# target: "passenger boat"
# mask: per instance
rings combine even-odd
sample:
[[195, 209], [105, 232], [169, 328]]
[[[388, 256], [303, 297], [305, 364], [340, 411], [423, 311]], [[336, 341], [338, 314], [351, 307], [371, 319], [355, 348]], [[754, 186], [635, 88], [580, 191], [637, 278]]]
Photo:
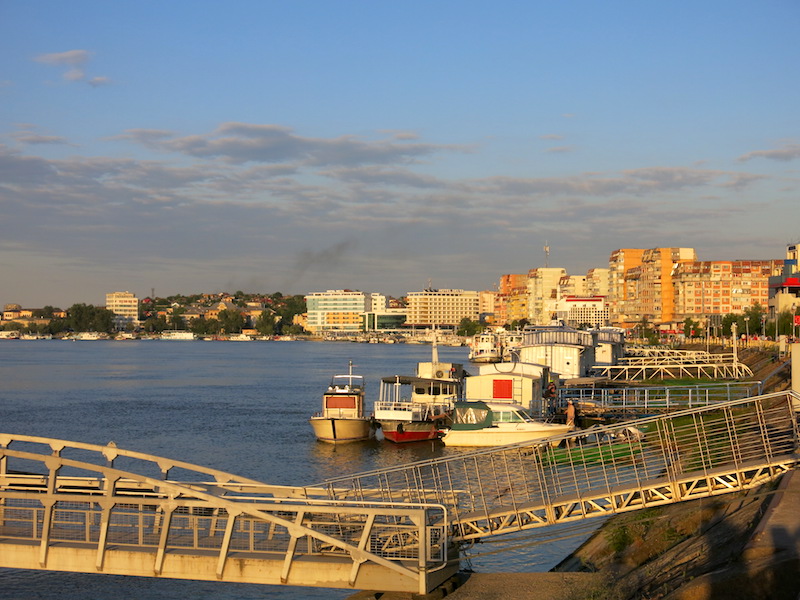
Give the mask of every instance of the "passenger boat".
[[500, 362], [502, 358], [502, 350], [498, 336], [494, 333], [489, 331], [485, 331], [475, 335], [470, 342], [469, 361], [476, 363], [489, 363]]
[[309, 421], [318, 440], [332, 444], [355, 442], [370, 439], [374, 437], [376, 426], [375, 420], [366, 416], [364, 411], [365, 385], [363, 376], [353, 374], [352, 361], [349, 362], [349, 374], [333, 376], [329, 385], [323, 394], [322, 401], [322, 411], [311, 417]]
[[499, 402], [468, 401], [456, 403], [453, 410], [451, 428], [443, 435], [442, 440], [446, 446], [463, 447], [491, 447], [541, 439], [566, 433], [572, 428], [568, 425], [553, 423], [532, 419], [521, 405]]
[[385, 439], [397, 443], [411, 442], [438, 439], [445, 428], [449, 427], [449, 416], [455, 402], [463, 397], [463, 384], [465, 373], [462, 364], [439, 362], [437, 342], [434, 338], [432, 345], [432, 361], [418, 363], [416, 376], [391, 376], [382, 379], [378, 400], [375, 405], [375, 418], [382, 430]]

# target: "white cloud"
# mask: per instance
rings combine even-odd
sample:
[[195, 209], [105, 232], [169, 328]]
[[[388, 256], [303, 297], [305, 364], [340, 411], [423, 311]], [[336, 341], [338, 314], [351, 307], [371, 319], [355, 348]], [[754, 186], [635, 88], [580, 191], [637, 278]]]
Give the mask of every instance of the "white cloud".
[[85, 82], [94, 87], [110, 84], [110, 79], [103, 76], [95, 76], [87, 79], [85, 68], [91, 57], [91, 53], [87, 50], [77, 49], [58, 53], [41, 54], [34, 58], [35, 61], [52, 66], [67, 68], [62, 74], [63, 79], [70, 82]]
[[761, 150], [750, 152], [739, 157], [737, 161], [744, 162], [758, 158], [763, 158], [787, 162], [793, 160], [800, 158], [800, 144], [790, 143], [786, 143], [782, 148], [770, 150]]

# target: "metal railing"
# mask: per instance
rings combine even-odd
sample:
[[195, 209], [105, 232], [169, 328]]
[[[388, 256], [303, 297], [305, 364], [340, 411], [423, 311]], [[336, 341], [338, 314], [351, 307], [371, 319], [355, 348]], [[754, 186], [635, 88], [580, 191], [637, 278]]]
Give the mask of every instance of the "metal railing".
[[[399, 504], [390, 502], [330, 500], [322, 488], [273, 486], [223, 472], [122, 449], [37, 437], [0, 434], [0, 537], [4, 543], [0, 566], [76, 570], [122, 574], [364, 589], [376, 589], [377, 582], [391, 590], [424, 593], [457, 569], [458, 560], [450, 561], [449, 516], [443, 506], [426, 503]], [[120, 555], [134, 550], [137, 560], [122, 560]], [[170, 473], [182, 476], [180, 480], [167, 478]]]
[[745, 382], [728, 382], [682, 386], [626, 387], [613, 388], [607, 387], [563, 387], [558, 390], [558, 406], [564, 408], [569, 399], [576, 403], [581, 414], [588, 416], [623, 417], [647, 416], [679, 410], [710, 405], [760, 395], [763, 387], [761, 381], [747, 381]]
[[454, 540], [462, 541], [556, 523], [736, 491], [760, 485], [793, 467], [798, 460], [798, 428], [795, 406], [800, 400], [792, 391], [737, 400], [629, 422], [622, 426], [595, 427], [539, 441], [465, 453], [436, 460], [325, 481], [331, 499], [396, 502], [430, 502], [444, 505], [452, 516]]

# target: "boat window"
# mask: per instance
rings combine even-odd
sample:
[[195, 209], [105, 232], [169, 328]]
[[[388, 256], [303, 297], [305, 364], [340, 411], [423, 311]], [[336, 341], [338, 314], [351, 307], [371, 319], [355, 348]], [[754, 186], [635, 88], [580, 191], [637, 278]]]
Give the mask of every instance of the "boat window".
[[517, 411], [495, 411], [493, 417], [495, 422], [524, 422], [528, 420]]
[[470, 407], [456, 407], [453, 418], [454, 423], [465, 424], [475, 424], [482, 423], [486, 420], [489, 411], [486, 409]]

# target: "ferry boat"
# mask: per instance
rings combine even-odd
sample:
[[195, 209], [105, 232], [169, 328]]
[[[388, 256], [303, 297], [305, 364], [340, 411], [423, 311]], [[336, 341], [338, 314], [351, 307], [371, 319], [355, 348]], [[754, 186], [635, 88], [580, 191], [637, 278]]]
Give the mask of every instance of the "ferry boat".
[[494, 333], [489, 331], [485, 331], [475, 335], [470, 342], [469, 361], [476, 363], [489, 363], [500, 362], [502, 358], [502, 350], [498, 336]]
[[463, 397], [463, 384], [465, 373], [462, 364], [439, 362], [437, 344], [435, 338], [432, 344], [432, 361], [418, 363], [416, 376], [390, 376], [382, 379], [379, 394], [379, 398], [375, 405], [375, 418], [381, 428], [385, 439], [395, 443], [400, 443], [438, 439], [445, 428], [449, 427], [449, 416], [455, 402]]
[[311, 417], [309, 421], [318, 440], [332, 444], [354, 442], [373, 439], [377, 425], [373, 418], [365, 416], [364, 406], [365, 392], [365, 385], [363, 376], [353, 374], [352, 361], [349, 362], [349, 373], [344, 375], [334, 375], [322, 398], [322, 411]]
[[445, 446], [460, 447], [491, 447], [541, 439], [566, 433], [571, 430], [571, 426], [534, 419], [527, 414], [523, 406], [500, 402], [467, 401], [456, 403], [453, 410], [451, 428], [441, 437]]

